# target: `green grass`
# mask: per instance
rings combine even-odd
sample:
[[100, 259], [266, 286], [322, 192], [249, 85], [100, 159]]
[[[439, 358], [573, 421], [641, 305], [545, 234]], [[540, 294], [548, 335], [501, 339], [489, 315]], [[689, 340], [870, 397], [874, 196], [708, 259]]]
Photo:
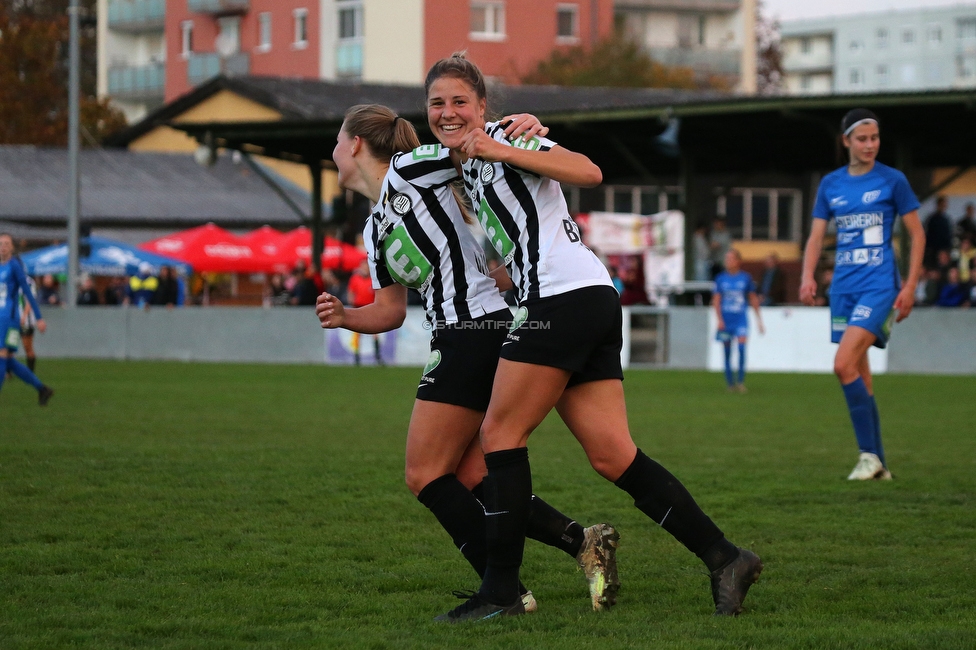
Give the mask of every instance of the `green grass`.
[[857, 456], [840, 390], [832, 376], [752, 374], [749, 395], [727, 395], [720, 375], [694, 372], [630, 372], [625, 383], [634, 437], [642, 448], [680, 477], [729, 538], [760, 553], [767, 567], [738, 619], [714, 620], [705, 569], [691, 554], [632, 507], [629, 497], [598, 477], [559, 420], [550, 417], [530, 441], [535, 491], [580, 522], [612, 521], [621, 530], [619, 605], [606, 615], [589, 612], [584, 580], [566, 555], [529, 541], [522, 578], [539, 598], [539, 614], [460, 627], [433, 624], [432, 617], [456, 605], [450, 590], [478, 585], [447, 535], [402, 484], [403, 444], [419, 370], [302, 366], [40, 361], [39, 372], [58, 391], [48, 408], [39, 409], [33, 391], [9, 379], [0, 394], [0, 648], [562, 648], [976, 648], [973, 575], [976, 564], [976, 428], [973, 377], [882, 376], [875, 380], [894, 482], [852, 484], [844, 480]]

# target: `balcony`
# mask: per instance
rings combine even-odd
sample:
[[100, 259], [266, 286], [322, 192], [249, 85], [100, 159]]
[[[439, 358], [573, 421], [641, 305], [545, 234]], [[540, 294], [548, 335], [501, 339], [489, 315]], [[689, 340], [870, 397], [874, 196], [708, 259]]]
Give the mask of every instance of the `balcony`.
[[188, 0], [188, 7], [191, 12], [215, 15], [222, 15], [248, 12], [250, 0]]
[[162, 62], [139, 66], [118, 66], [110, 67], [108, 71], [108, 92], [110, 96], [119, 100], [142, 101], [162, 100], [164, 94], [165, 74], [165, 66]]
[[108, 7], [108, 25], [110, 29], [117, 31], [135, 33], [162, 31], [164, 26], [165, 10], [165, 0], [110, 0]]
[[250, 64], [249, 53], [238, 53], [225, 58], [216, 53], [192, 54], [188, 60], [188, 78], [190, 83], [195, 86], [211, 78], [221, 74], [228, 76], [242, 76], [250, 73]]

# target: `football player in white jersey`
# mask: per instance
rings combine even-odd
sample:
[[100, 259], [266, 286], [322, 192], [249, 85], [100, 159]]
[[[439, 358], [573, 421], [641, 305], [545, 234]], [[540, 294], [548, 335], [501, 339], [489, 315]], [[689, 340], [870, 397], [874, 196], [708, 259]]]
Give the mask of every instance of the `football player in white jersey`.
[[602, 182], [602, 171], [586, 157], [538, 136], [521, 136], [512, 141], [499, 123], [486, 123], [486, 90], [483, 76], [474, 64], [457, 54], [434, 64], [425, 80], [429, 127], [442, 145], [450, 150], [483, 228], [506, 265], [519, 296], [520, 306], [503, 346], [481, 435], [488, 475], [485, 480], [485, 506], [489, 516], [487, 570], [478, 593], [438, 619], [454, 622], [520, 614], [519, 573], [531, 504], [531, 476], [526, 446], [528, 437], [554, 407], [585, 450], [593, 469], [633, 496], [636, 506], [703, 560], [710, 572], [715, 615], [737, 615], [749, 587], [757, 580], [763, 566], [756, 554], [733, 545], [702, 511], [676, 477], [638, 450], [629, 433], [620, 362], [622, 316], [618, 295], [605, 268], [581, 240], [579, 231], [569, 214], [558, 183], [592, 187]]
[[[405, 316], [407, 286], [421, 291], [433, 332], [430, 357], [419, 386], [407, 436], [406, 483], [415, 496], [429, 508], [479, 575], [483, 575], [487, 561], [486, 520], [481, 485], [486, 469], [477, 436], [489, 399], [500, 349], [512, 317], [493, 280], [485, 274], [484, 253], [469, 229], [449, 180], [456, 175], [452, 165], [445, 174], [431, 160], [432, 150], [420, 147], [413, 126], [384, 106], [360, 105], [348, 110], [333, 154], [341, 187], [359, 192], [375, 203], [363, 234], [375, 290], [375, 302], [360, 308], [346, 308], [333, 296], [324, 292], [317, 300], [316, 313], [324, 329], [340, 327], [364, 333], [378, 333], [399, 327]], [[530, 537], [567, 552], [585, 571], [594, 610], [612, 606], [618, 586], [615, 552], [618, 534], [608, 523], [584, 528], [532, 494], [531, 498]], [[537, 607], [533, 595], [520, 585], [520, 606], [530, 612]], [[523, 129], [539, 122], [525, 117], [516, 122]]]

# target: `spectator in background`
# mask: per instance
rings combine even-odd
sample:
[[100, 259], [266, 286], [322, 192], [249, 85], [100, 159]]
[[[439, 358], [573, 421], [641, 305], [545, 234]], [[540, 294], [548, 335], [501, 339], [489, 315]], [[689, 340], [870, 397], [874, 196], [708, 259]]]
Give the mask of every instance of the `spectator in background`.
[[39, 299], [42, 304], [53, 306], [60, 306], [61, 302], [59, 292], [58, 282], [52, 274], [42, 275], [39, 291]]
[[152, 299], [152, 304], [171, 308], [180, 305], [179, 286], [176, 276], [175, 270], [170, 266], [163, 266], [161, 269], [157, 288]]
[[951, 256], [951, 251], [947, 250], [939, 250], [936, 257], [935, 266], [939, 273], [940, 285], [945, 284], [948, 280], [948, 270], [954, 266]]
[[974, 279], [972, 275], [972, 268], [976, 254], [976, 247], [970, 235], [965, 235], [960, 240], [958, 265], [960, 281], [964, 283], [969, 283]]
[[147, 308], [152, 304], [154, 296], [159, 284], [158, 280], [152, 273], [152, 266], [147, 262], [141, 262], [138, 268], [138, 274], [129, 278], [129, 283], [124, 302], [124, 304], [138, 307]]
[[[19, 297], [20, 315], [20, 333], [26, 359], [26, 365], [31, 372], [35, 372], [36, 362], [36, 355], [33, 343], [37, 319], [31, 306], [32, 301], [36, 303], [38, 296], [37, 284], [30, 276], [26, 276], [26, 281], [30, 292], [34, 299], [29, 301], [22, 288]], [[17, 259], [23, 264], [19, 257]]]
[[265, 296], [267, 306], [285, 306], [289, 304], [289, 293], [285, 286], [283, 275], [275, 273], [270, 276]]
[[114, 277], [106, 287], [103, 292], [103, 304], [110, 306], [118, 306], [124, 304], [126, 289], [125, 280], [121, 277]]
[[81, 278], [80, 290], [77, 297], [77, 306], [98, 306], [100, 303], [99, 297], [92, 278], [87, 274], [83, 274]]
[[[373, 303], [375, 297], [375, 293], [369, 269], [368, 259], [364, 258], [350, 278], [347, 287], [347, 301], [352, 307], [361, 308]], [[352, 335], [351, 344], [353, 350], [355, 365], [360, 365], [360, 358], [361, 340], [364, 335], [354, 331]], [[374, 352], [376, 364], [383, 365], [379, 335], [373, 333]]]
[[778, 264], [779, 262], [778, 256], [775, 252], [770, 254], [766, 257], [765, 264], [765, 269], [758, 290], [758, 297], [762, 306], [770, 306], [780, 304], [786, 302], [786, 293], [785, 282], [783, 273]]
[[291, 292], [290, 304], [294, 306], [315, 306], [317, 297], [321, 293], [314, 280], [311, 273], [303, 261], [298, 261], [292, 275], [295, 279], [294, 287]]
[[975, 244], [976, 242], [976, 205], [970, 201], [966, 206], [964, 215], [956, 225], [956, 234], [959, 239], [969, 236]]
[[940, 272], [936, 269], [923, 268], [923, 272], [916, 289], [916, 304], [930, 306], [937, 301], [941, 285]]
[[710, 257], [712, 264], [712, 276], [713, 278], [723, 271], [725, 258], [732, 245], [732, 238], [724, 218], [719, 217], [714, 220], [712, 227], [712, 231], [709, 239]]
[[958, 307], [963, 305], [968, 306], [968, 301], [970, 290], [969, 286], [960, 281], [959, 270], [957, 267], [950, 267], [948, 271], [946, 283], [941, 288], [938, 299], [935, 304], [941, 307]]
[[[710, 248], [707, 236], [707, 227], [703, 224], [699, 224], [696, 228], [693, 235], [694, 273], [694, 281], [699, 282], [709, 282], [712, 278]], [[622, 289], [617, 290], [622, 294]]]
[[924, 264], [928, 266], [935, 263], [941, 250], [951, 252], [952, 248], [952, 229], [950, 220], [946, 212], [947, 200], [945, 196], [938, 196], [936, 204], [936, 210], [928, 216], [925, 222], [925, 234], [926, 238]]
[[616, 267], [612, 265], [608, 265], [608, 270], [613, 284], [618, 293], [618, 294], [622, 294], [624, 290], [624, 284], [622, 279], [620, 278], [619, 273]]

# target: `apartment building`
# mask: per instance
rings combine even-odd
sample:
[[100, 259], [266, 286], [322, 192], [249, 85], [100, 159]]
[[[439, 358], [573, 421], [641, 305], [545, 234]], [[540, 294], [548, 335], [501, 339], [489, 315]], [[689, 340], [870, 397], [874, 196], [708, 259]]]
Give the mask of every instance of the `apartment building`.
[[946, 7], [869, 13], [851, 16], [785, 21], [781, 26], [784, 75], [784, 91], [789, 94], [809, 94], [929, 90], [976, 87], [976, 2]]
[[701, 81], [719, 77], [732, 89], [749, 94], [756, 91], [755, 0], [616, 0], [614, 11], [617, 26], [644, 46], [645, 50], [658, 62], [671, 66], [691, 67]]
[[613, 0], [222, 0], [99, 0], [99, 95], [112, 97], [132, 122], [215, 75], [267, 75], [334, 80], [343, 79], [381, 83], [420, 83], [432, 62], [464, 49], [486, 74], [512, 84], [557, 48], [592, 42], [611, 33], [613, 26]]

